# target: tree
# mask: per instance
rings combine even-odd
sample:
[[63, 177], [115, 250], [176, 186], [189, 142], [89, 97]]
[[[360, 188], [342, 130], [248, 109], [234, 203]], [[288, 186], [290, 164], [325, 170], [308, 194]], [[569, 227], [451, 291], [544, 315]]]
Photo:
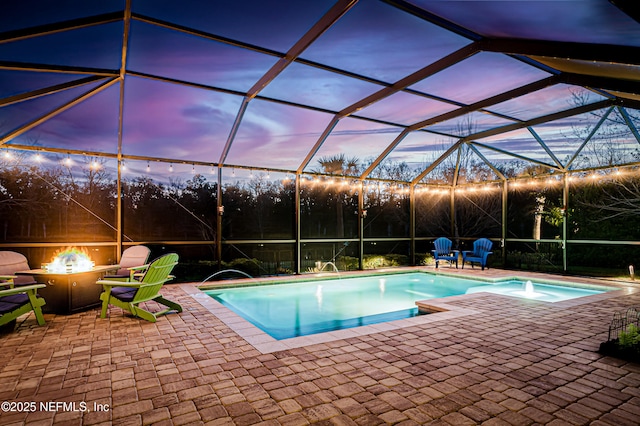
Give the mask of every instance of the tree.
[[154, 183], [151, 178], [144, 176], [139, 176], [132, 179], [123, 180], [122, 186], [124, 209], [124, 232], [128, 239], [136, 240], [163, 239], [163, 231], [167, 216], [157, 212], [165, 212], [169, 210], [168, 202], [164, 194], [165, 189], [163, 185]]
[[[613, 166], [633, 162], [640, 160], [640, 151], [637, 147], [634, 131], [630, 128], [628, 120], [637, 128], [640, 118], [640, 111], [618, 106], [606, 109], [593, 111], [583, 116], [577, 116], [580, 120], [571, 127], [571, 131], [566, 135], [567, 139], [574, 138], [581, 142], [586, 140], [591, 134], [591, 138], [587, 143], [577, 158], [573, 167], [580, 168]], [[576, 107], [583, 106], [590, 103], [592, 94], [584, 89], [572, 91], [571, 103]], [[595, 129], [599, 123], [600, 127]]]
[[[345, 176], [352, 176], [359, 173], [358, 158], [346, 158], [344, 154], [340, 154], [332, 157], [322, 157], [317, 159], [322, 171], [330, 175]], [[333, 198], [336, 216], [336, 238], [344, 238], [344, 206], [347, 199], [345, 192], [338, 189], [328, 188], [329, 196]]]
[[199, 232], [201, 238], [205, 240], [214, 240], [216, 232], [217, 200], [217, 184], [208, 182], [205, 176], [196, 173], [191, 179], [187, 181], [181, 195], [180, 202], [182, 206], [190, 212], [193, 217], [197, 219], [195, 225]]
[[622, 177], [606, 182], [600, 184], [601, 195], [607, 201], [582, 199], [577, 194], [577, 199], [583, 206], [595, 208], [600, 214], [600, 217], [594, 221], [599, 222], [615, 219], [627, 220], [632, 218], [635, 219], [640, 215], [640, 180], [636, 177]]
[[57, 170], [45, 171], [39, 170], [37, 166], [26, 166], [18, 159], [13, 159], [10, 164], [5, 161], [0, 170], [0, 214], [2, 218], [3, 240], [13, 239], [24, 240], [36, 237], [47, 238], [56, 235], [54, 224], [51, 219], [56, 217], [57, 207], [60, 203], [59, 197], [47, 182], [54, 182], [59, 184], [60, 174]]

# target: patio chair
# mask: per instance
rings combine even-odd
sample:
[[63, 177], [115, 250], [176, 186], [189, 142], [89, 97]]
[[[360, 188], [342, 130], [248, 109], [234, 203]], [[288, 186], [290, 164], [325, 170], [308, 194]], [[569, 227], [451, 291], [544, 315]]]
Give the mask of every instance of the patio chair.
[[473, 251], [463, 251], [462, 254], [463, 255], [462, 268], [464, 268], [464, 263], [467, 262], [471, 263], [472, 267], [474, 263], [479, 263], [483, 271], [487, 264], [487, 260], [489, 255], [494, 253], [490, 252], [493, 243], [488, 239], [484, 238], [476, 240], [473, 244]]
[[[151, 322], [156, 322], [156, 318], [171, 311], [182, 312], [182, 308], [179, 304], [166, 299], [159, 293], [164, 283], [173, 278], [170, 274], [178, 261], [178, 254], [170, 253], [159, 257], [149, 264], [148, 267], [139, 281], [133, 278], [127, 281], [109, 280], [100, 280], [96, 283], [102, 285], [104, 290], [100, 296], [102, 304], [101, 318], [106, 318], [108, 306], [113, 305], [129, 312], [133, 315]], [[139, 306], [144, 302], [153, 301], [168, 308], [158, 312], [150, 312]]]
[[[16, 286], [38, 284], [32, 276], [26, 275], [14, 276], [15, 272], [20, 271], [26, 271], [30, 270], [27, 258], [20, 253], [11, 251], [0, 251], [0, 276], [6, 276], [5, 280], [11, 280], [12, 285], [18, 285]], [[3, 281], [2, 277], [0, 277], [0, 281]]]
[[37, 296], [37, 289], [47, 287], [43, 284], [37, 284], [33, 277], [29, 276], [20, 276], [12, 275], [16, 272], [30, 269], [26, 257], [20, 253], [8, 251], [2, 251], [0, 254], [0, 327], [15, 322], [17, 318], [31, 311], [35, 314], [37, 323], [44, 326], [45, 322], [42, 311], [42, 306], [46, 303], [43, 298]]
[[132, 279], [136, 274], [138, 278], [141, 276], [142, 272], [147, 266], [146, 264], [148, 260], [151, 250], [147, 247], [143, 245], [139, 245], [135, 246], [131, 246], [123, 251], [119, 265], [119, 269], [113, 274], [104, 275], [103, 279], [108, 280], [113, 280], [126, 281]]
[[451, 250], [452, 244], [450, 239], [443, 237], [435, 239], [434, 244], [435, 248], [432, 252], [435, 260], [436, 268], [438, 268], [440, 260], [444, 260], [449, 262], [449, 264], [455, 263], [457, 269], [458, 267], [459, 250]]
[[12, 287], [13, 283], [3, 282], [0, 287], [8, 287], [10, 288], [0, 290], [0, 327], [10, 323], [19, 317], [31, 311], [35, 314], [38, 325], [44, 325], [45, 321], [42, 311], [42, 307], [46, 304], [45, 300], [37, 295], [37, 289], [47, 287], [43, 284], [37, 284], [24, 286]]

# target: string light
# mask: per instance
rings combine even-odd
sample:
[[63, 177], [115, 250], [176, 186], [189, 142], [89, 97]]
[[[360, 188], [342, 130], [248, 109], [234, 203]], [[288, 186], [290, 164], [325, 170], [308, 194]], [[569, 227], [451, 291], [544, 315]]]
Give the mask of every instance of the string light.
[[[533, 187], [539, 186], [546, 187], [555, 186], [564, 179], [569, 182], [577, 178], [593, 182], [620, 177], [637, 169], [636, 166], [620, 166], [600, 169], [593, 171], [586, 170], [560, 173], [553, 173], [526, 178], [521, 177], [506, 181], [509, 186], [517, 188], [524, 184]], [[417, 185], [413, 187], [416, 194], [426, 193], [439, 194], [446, 194], [451, 190], [458, 192], [464, 192], [489, 191], [495, 188], [495, 183], [482, 185], [478, 183], [453, 187], [448, 190], [435, 187]], [[411, 192], [411, 186], [404, 183], [390, 183], [386, 181], [377, 179], [369, 182], [358, 181], [362, 189], [366, 188], [370, 191], [390, 191], [399, 194], [406, 194]], [[301, 179], [301, 183], [323, 184], [325, 186], [339, 185], [344, 187], [352, 182], [344, 176], [323, 176], [315, 175]], [[32, 159], [39, 163], [46, 159], [42, 152], [35, 152]], [[73, 163], [69, 152], [66, 157], [60, 162], [69, 168]], [[7, 160], [15, 158], [10, 149], [5, 148], [2, 156]], [[103, 166], [95, 159], [90, 162], [90, 168], [96, 170]], [[121, 159], [119, 165], [120, 170], [126, 170], [126, 161]], [[216, 174], [217, 169], [215, 164], [211, 164], [211, 174]], [[266, 178], [271, 179], [270, 170], [265, 169]], [[150, 162], [147, 160], [146, 173], [150, 173]], [[249, 176], [253, 180], [256, 176], [251, 168]], [[195, 163], [192, 163], [191, 173], [195, 174]], [[173, 172], [173, 164], [170, 162], [169, 172]], [[235, 177], [235, 168], [232, 168], [231, 176]], [[290, 180], [288, 175], [281, 181], [285, 182]]]

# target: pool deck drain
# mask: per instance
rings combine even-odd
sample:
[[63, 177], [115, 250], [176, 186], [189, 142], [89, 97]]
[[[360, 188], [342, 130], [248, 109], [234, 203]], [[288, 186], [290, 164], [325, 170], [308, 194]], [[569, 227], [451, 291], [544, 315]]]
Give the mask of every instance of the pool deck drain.
[[[98, 309], [70, 315], [45, 314], [46, 326], [38, 327], [32, 314], [21, 317], [15, 331], [0, 336], [0, 400], [12, 402], [84, 402], [109, 407], [102, 411], [0, 411], [0, 425], [119, 425], [142, 424], [172, 425], [193, 424], [222, 425], [378, 425], [382, 424], [415, 425], [638, 425], [640, 417], [640, 365], [598, 354], [598, 345], [607, 338], [608, 326], [614, 311], [640, 305], [640, 286], [629, 284], [627, 289], [553, 304], [485, 294], [452, 297], [433, 302], [451, 309], [446, 312], [387, 323], [360, 330], [324, 333], [326, 341], [288, 339], [290, 347], [278, 349], [259, 337], [246, 334], [230, 315], [224, 320], [205, 306], [209, 302], [194, 293], [195, 284], [165, 285], [165, 296], [182, 304], [185, 312], [163, 316], [155, 324], [142, 321], [111, 307], [108, 319], [100, 319]], [[524, 275], [494, 269], [465, 271], [472, 276]], [[606, 285], [610, 282], [589, 281]]]

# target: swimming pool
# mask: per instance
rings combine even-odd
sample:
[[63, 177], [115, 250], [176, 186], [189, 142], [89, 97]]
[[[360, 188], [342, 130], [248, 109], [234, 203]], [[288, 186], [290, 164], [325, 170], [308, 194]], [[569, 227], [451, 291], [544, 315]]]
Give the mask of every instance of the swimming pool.
[[600, 287], [596, 289], [526, 282], [513, 279], [495, 282], [490, 282], [418, 272], [277, 284], [244, 286], [204, 290], [207, 294], [277, 340], [383, 322], [420, 315], [415, 301], [474, 293], [482, 291], [548, 302], [554, 302], [601, 293], [615, 288]]

